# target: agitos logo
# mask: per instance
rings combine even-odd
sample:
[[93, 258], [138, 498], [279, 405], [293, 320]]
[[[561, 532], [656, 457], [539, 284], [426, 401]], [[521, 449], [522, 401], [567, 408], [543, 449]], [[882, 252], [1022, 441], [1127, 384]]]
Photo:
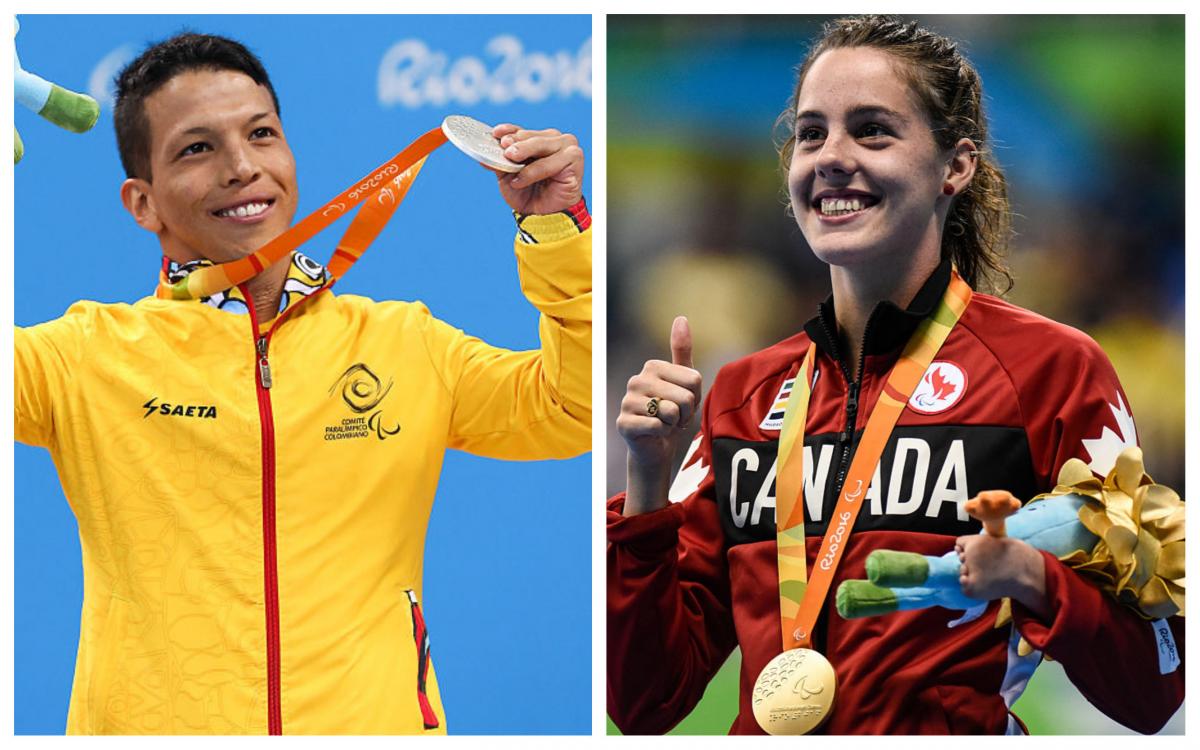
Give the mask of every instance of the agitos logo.
[[143, 418], [145, 419], [156, 413], [163, 416], [216, 419], [217, 415], [216, 405], [187, 405], [164, 403], [157, 403], [157, 397], [152, 397], [142, 406], [147, 410]]
[[343, 418], [338, 425], [326, 425], [324, 440], [329, 441], [369, 437], [373, 433], [381, 441], [400, 432], [400, 425], [396, 422], [391, 429], [384, 426], [383, 410], [378, 407], [391, 390], [393, 382], [390, 378], [386, 386], [365, 364], [357, 363], [346, 370], [329, 389], [329, 397], [339, 393], [344, 402], [356, 416]]

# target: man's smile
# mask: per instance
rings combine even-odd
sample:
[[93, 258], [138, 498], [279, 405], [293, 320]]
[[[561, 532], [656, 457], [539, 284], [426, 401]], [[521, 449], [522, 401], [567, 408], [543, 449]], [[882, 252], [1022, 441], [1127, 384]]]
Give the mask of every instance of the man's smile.
[[243, 200], [210, 212], [215, 217], [237, 223], [257, 223], [264, 220], [275, 204], [274, 198], [260, 198], [256, 197]]

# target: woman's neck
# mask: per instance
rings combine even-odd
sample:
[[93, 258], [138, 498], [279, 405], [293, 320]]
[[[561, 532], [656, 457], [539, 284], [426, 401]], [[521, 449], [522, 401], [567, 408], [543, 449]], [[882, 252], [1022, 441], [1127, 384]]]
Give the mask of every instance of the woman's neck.
[[[894, 265], [859, 268], [831, 266], [831, 279], [839, 339], [845, 345], [846, 361], [853, 368], [861, 359], [867, 322], [876, 305], [885, 300], [905, 309], [940, 262], [939, 256], [926, 253], [927, 258], [912, 256], [912, 262], [898, 267]], [[852, 376], [857, 377], [858, 372], [852, 372]]]

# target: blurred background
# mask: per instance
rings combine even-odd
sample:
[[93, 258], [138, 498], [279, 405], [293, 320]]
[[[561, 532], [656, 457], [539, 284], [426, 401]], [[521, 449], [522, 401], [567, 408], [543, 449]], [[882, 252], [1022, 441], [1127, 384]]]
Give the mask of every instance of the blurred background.
[[[1008, 260], [1016, 283], [1006, 299], [1091, 334], [1110, 357], [1129, 398], [1150, 475], [1186, 495], [1184, 477], [1184, 24], [1182, 16], [910, 16], [959, 41], [982, 75], [995, 156], [1008, 176], [1016, 233]], [[793, 220], [788, 218], [773, 126], [794, 88], [796, 68], [827, 16], [609, 16], [607, 33], [608, 129], [608, 415], [617, 415], [626, 382], [650, 358], [669, 358], [668, 336], [674, 315], [688, 315], [694, 336], [694, 360], [709, 385], [720, 366], [796, 333], [830, 291], [828, 268], [813, 257]], [[1086, 703], [1055, 662], [1043, 663], [1014, 709], [1035, 734], [1103, 734], [1127, 732]], [[694, 713], [674, 731], [681, 734], [726, 733], [736, 713], [739, 652], [735, 651]], [[625, 488], [625, 448], [611, 426], [607, 431], [607, 494]], [[1163, 732], [1183, 733], [1183, 708]]]
[[[577, 134], [591, 166], [591, 16], [569, 16], [116, 16], [22, 15], [16, 45], [23, 67], [61, 85], [89, 93], [103, 104], [99, 124], [82, 136], [59, 130], [20, 106], [14, 115], [27, 152], [15, 169], [15, 321], [26, 326], [58, 317], [77, 299], [132, 303], [155, 289], [161, 253], [157, 238], [136, 226], [119, 202], [120, 167], [112, 124], [112, 82], [119, 70], [149, 44], [184, 30], [221, 34], [239, 40], [261, 58], [278, 93], [285, 132], [297, 162], [301, 219], [454, 112], [491, 123], [505, 121]], [[426, 537], [423, 603], [449, 732], [459, 734], [571, 734], [591, 732], [591, 457], [541, 462], [502, 462], [449, 451]], [[521, 295], [512, 245], [516, 227], [491, 174], [449, 144], [431, 155], [415, 187], [370, 250], [337, 285], [337, 292], [424, 302], [437, 317], [493, 344], [519, 350], [538, 346], [537, 312]], [[77, 645], [82, 591], [78, 530], [46, 450], [15, 446], [15, 733], [56, 735], [64, 729]], [[324, 263], [347, 224], [343, 220], [309, 242], [302, 251]]]

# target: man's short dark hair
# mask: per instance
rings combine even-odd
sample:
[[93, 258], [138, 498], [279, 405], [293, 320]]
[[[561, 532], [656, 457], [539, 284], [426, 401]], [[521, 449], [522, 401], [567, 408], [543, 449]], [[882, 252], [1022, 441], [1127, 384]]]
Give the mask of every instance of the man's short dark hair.
[[116, 78], [116, 96], [114, 110], [114, 122], [120, 159], [128, 177], [150, 180], [149, 124], [145, 109], [145, 99], [177, 75], [194, 70], [230, 70], [243, 73], [270, 92], [277, 115], [280, 109], [277, 95], [260, 60], [243, 45], [226, 37], [188, 32], [180, 34], [151, 46], [122, 70]]

